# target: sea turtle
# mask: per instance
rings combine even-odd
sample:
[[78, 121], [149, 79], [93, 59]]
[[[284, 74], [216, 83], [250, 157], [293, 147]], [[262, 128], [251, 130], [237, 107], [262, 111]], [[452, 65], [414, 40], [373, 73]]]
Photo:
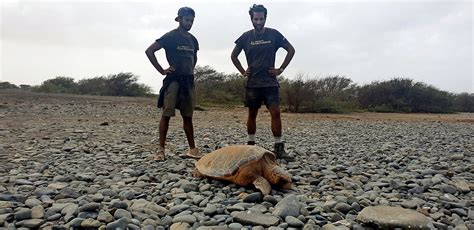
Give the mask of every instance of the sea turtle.
[[252, 184], [266, 196], [271, 192], [271, 184], [281, 186], [285, 189], [291, 189], [291, 175], [278, 165], [276, 161], [276, 156], [271, 152], [261, 147], [249, 145], [234, 145], [221, 148], [206, 155], [199, 160], [195, 164], [194, 176], [199, 177], [207, 177], [229, 181], [242, 186], [246, 186]]

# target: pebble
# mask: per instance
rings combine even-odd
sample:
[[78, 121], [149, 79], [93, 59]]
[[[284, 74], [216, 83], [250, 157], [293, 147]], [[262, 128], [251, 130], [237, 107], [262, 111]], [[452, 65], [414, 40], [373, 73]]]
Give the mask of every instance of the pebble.
[[[414, 226], [413, 216], [424, 226], [426, 219], [431, 219], [434, 227], [442, 229], [468, 229], [473, 227], [474, 215], [472, 205], [474, 169], [470, 168], [473, 137], [472, 127], [469, 123], [419, 121], [419, 122], [343, 119], [314, 119], [304, 114], [283, 114], [286, 149], [291, 155], [296, 157], [295, 161], [278, 160], [279, 164], [291, 174], [294, 183], [291, 190], [283, 190], [273, 185], [271, 195], [264, 196], [252, 186], [243, 187], [228, 182], [192, 176], [195, 160], [181, 157], [188, 147], [178, 120], [173, 120], [168, 133], [166, 162], [156, 162], [149, 160], [157, 145], [159, 112], [154, 108], [152, 99], [99, 97], [68, 95], [46, 97], [42, 94], [22, 97], [10, 97], [1, 90], [0, 95], [9, 105], [0, 109], [0, 116], [18, 120], [20, 125], [7, 130], [9, 135], [3, 135], [0, 147], [2, 166], [0, 172], [0, 226], [7, 228], [54, 228], [145, 229], [278, 229], [364, 229], [375, 223], [380, 226], [389, 225], [378, 215], [389, 209], [389, 213], [408, 212], [411, 218], [397, 219], [392, 227]], [[194, 119], [196, 144], [206, 153], [216, 148], [246, 142], [245, 127], [239, 124], [245, 121], [246, 112], [234, 111], [197, 111]], [[265, 148], [272, 150], [272, 135], [270, 130], [261, 128], [256, 137], [257, 143]], [[268, 114], [261, 114], [261, 127], [269, 126]], [[381, 206], [386, 208], [371, 213], [369, 209]], [[34, 119], [27, 118], [29, 114], [36, 114]]]

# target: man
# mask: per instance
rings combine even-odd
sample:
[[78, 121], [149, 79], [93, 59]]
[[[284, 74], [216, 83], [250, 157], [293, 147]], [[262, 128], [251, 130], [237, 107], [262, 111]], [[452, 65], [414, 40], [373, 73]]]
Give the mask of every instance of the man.
[[[250, 8], [249, 13], [254, 29], [243, 33], [235, 42], [235, 47], [232, 52], [231, 59], [233, 63], [240, 73], [246, 77], [245, 106], [249, 108], [247, 123], [248, 141], [249, 145], [255, 145], [256, 122], [256, 118], [260, 107], [263, 101], [269, 111], [271, 116], [271, 128], [274, 138], [274, 153], [280, 158], [288, 158], [282, 138], [282, 132], [280, 111], [279, 104], [279, 84], [277, 78], [289, 64], [294, 55], [295, 51], [293, 47], [285, 38], [282, 34], [275, 29], [264, 27], [266, 21], [267, 9], [262, 5], [254, 5]], [[288, 52], [282, 64], [279, 68], [275, 68], [275, 60], [276, 52], [281, 46]], [[248, 66], [245, 70], [237, 57], [244, 49]]]
[[[195, 102], [194, 79], [193, 74], [197, 59], [197, 52], [199, 49], [198, 41], [193, 35], [188, 32], [192, 27], [195, 15], [194, 10], [188, 7], [181, 7], [178, 12], [178, 16], [174, 19], [179, 23], [179, 27], [167, 33], [153, 43], [145, 52], [149, 60], [159, 73], [166, 76], [163, 81], [163, 85], [159, 94], [158, 107], [162, 109], [162, 115], [159, 126], [160, 144], [158, 151], [154, 156], [154, 160], [161, 161], [165, 159], [165, 149], [166, 137], [169, 125], [170, 118], [175, 116], [175, 109], [179, 109], [183, 120], [183, 126], [190, 149], [186, 155], [190, 157], [199, 158], [202, 156], [195, 145], [192, 118]], [[167, 60], [169, 64], [169, 68], [165, 69], [159, 64], [154, 53], [164, 47]]]

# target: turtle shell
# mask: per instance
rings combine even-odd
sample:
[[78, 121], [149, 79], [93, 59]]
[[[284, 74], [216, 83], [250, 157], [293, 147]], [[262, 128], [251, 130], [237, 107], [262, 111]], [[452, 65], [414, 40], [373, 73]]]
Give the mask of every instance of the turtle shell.
[[277, 160], [275, 156], [272, 152], [261, 147], [250, 145], [235, 145], [231, 146], [227, 146], [207, 154], [194, 164], [199, 172], [207, 176], [214, 177], [223, 177], [230, 176], [236, 172], [239, 168], [246, 164], [250, 162], [257, 161], [266, 155], [273, 161]]

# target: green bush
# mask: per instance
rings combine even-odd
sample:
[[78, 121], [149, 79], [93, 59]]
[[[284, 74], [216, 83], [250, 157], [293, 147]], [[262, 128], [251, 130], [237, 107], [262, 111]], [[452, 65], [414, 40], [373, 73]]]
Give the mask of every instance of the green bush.
[[[297, 74], [292, 80], [279, 75], [281, 107], [283, 111], [302, 113], [343, 113], [357, 111], [392, 112], [419, 112], [436, 113], [465, 112], [474, 112], [474, 94], [463, 93], [455, 94], [440, 90], [424, 83], [405, 78], [396, 78], [386, 81], [376, 81], [366, 85], [358, 86], [349, 78], [342, 76], [330, 76], [323, 78], [311, 78], [302, 74]], [[120, 73], [80, 80], [76, 82], [71, 78], [62, 76], [47, 80], [38, 86], [20, 85], [22, 89], [51, 93], [71, 93], [114, 96], [151, 96], [151, 87], [137, 83], [138, 77], [131, 73]], [[244, 101], [245, 85], [245, 78], [239, 74], [227, 74], [220, 72], [209, 66], [196, 66], [195, 71], [195, 85], [198, 104], [202, 106], [242, 106]], [[19, 88], [16, 85], [6, 82], [0, 82], [0, 89]]]
[[106, 77], [104, 76], [80, 80], [76, 83], [73, 78], [65, 77], [56, 77], [56, 78], [44, 81], [39, 87], [34, 87], [34, 90], [39, 92], [54, 93], [73, 93], [94, 95], [115, 96], [146, 96], [151, 94], [151, 87], [137, 83], [138, 77], [131, 73], [120, 73], [118, 74], [113, 74]]
[[44, 81], [36, 90], [40, 92], [51, 93], [77, 93], [77, 86], [73, 78], [61, 76], [58, 76], [58, 77]]
[[0, 82], [0, 89], [17, 89], [20, 88], [16, 85], [9, 82]]
[[416, 112], [439, 113], [444, 112], [448, 113], [454, 111], [453, 95], [447, 92], [438, 89], [432, 86], [419, 82], [414, 83], [411, 79], [395, 78], [391, 80], [382, 82], [374, 82], [359, 88], [358, 97], [359, 102], [362, 108], [366, 108], [370, 111], [391, 112]]

